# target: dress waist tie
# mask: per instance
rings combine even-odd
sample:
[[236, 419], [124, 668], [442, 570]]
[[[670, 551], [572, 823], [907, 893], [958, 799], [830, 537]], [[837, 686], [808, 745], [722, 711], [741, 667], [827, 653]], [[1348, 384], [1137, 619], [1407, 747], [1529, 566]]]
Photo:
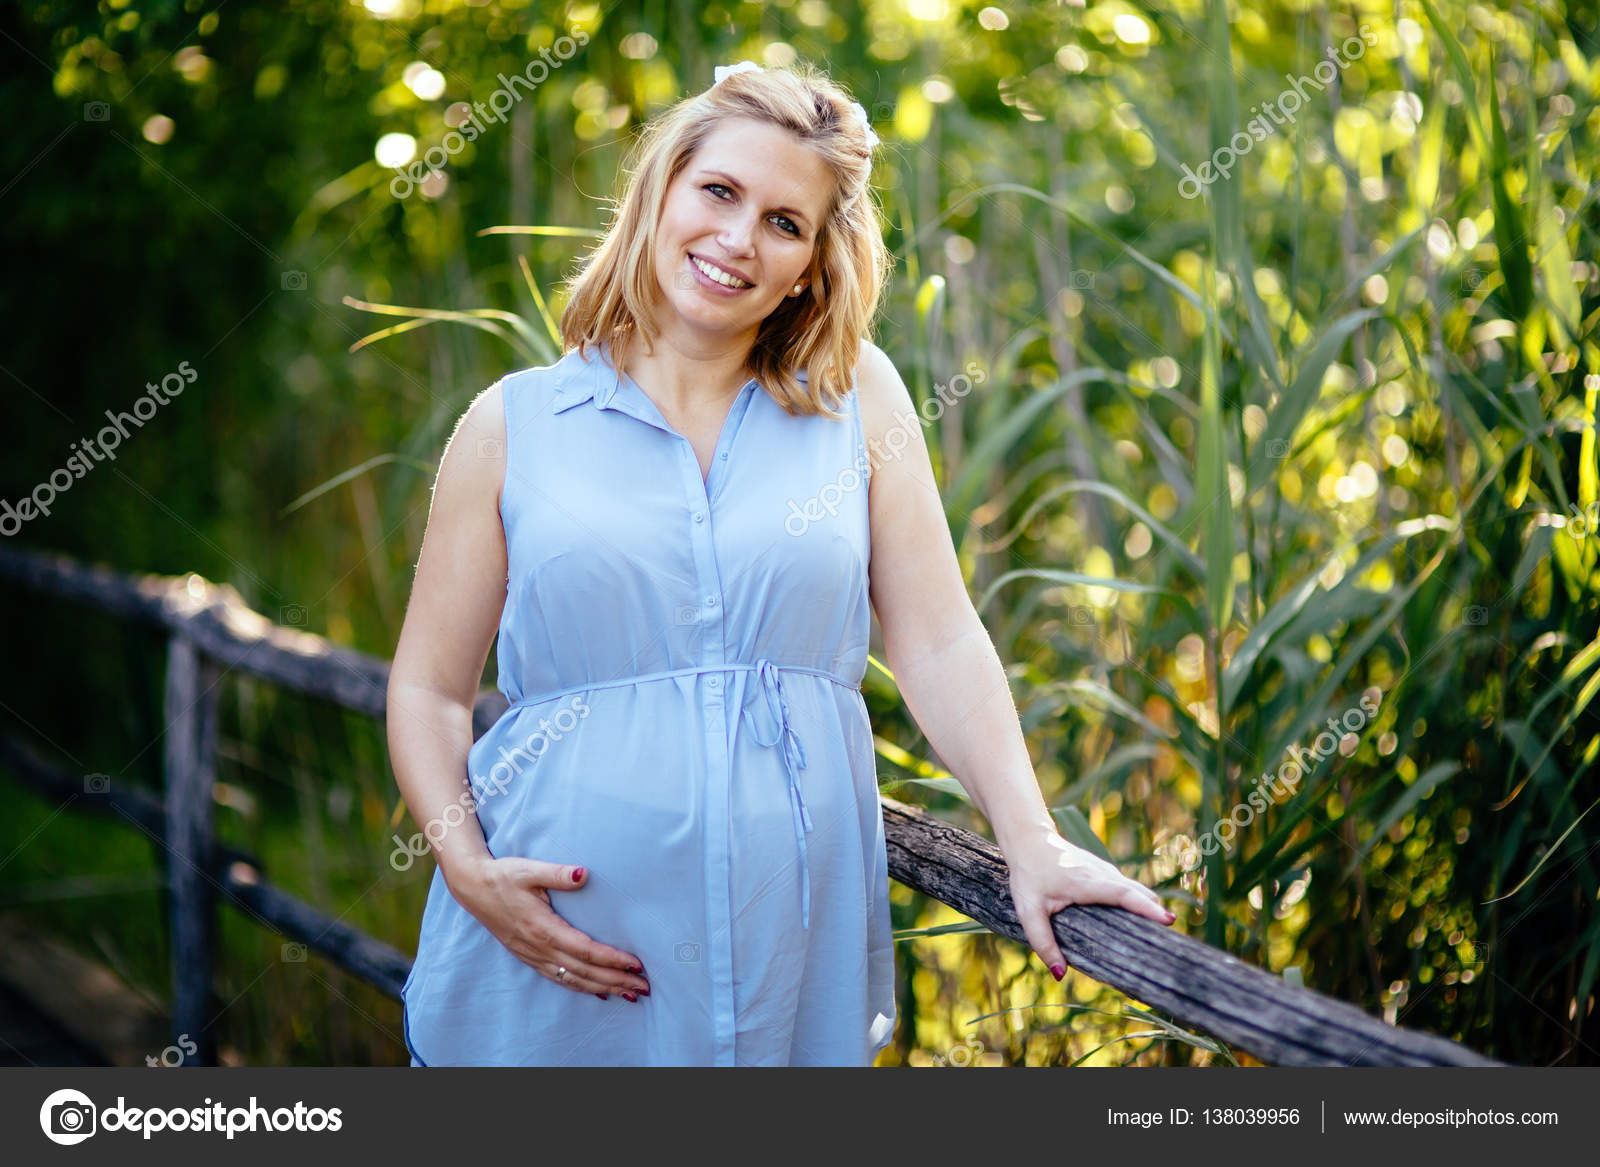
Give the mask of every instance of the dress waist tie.
[[612, 688], [680, 676], [744, 671], [756, 673], [778, 730], [770, 741], [755, 735], [756, 743], [764, 748], [779, 747], [786, 771], [801, 871], [802, 899], [802, 926], [808, 929], [810, 913], [810, 883], [805, 835], [814, 828], [802, 794], [797, 770], [806, 767], [803, 745], [790, 722], [790, 711], [782, 686], [781, 674], [785, 671], [806, 673], [819, 676], [850, 689], [860, 688], [825, 670], [796, 666], [779, 666], [767, 657], [752, 664], [743, 664], [696, 666], [578, 685], [530, 698], [524, 697], [510, 703], [508, 710], [542, 704], [558, 698], [604, 688]]

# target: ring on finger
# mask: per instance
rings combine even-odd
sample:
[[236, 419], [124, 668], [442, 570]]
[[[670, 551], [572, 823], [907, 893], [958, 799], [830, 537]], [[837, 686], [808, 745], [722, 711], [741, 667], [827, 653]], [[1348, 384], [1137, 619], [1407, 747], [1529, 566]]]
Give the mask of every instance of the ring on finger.
[[568, 971], [564, 966], [558, 965], [557, 968], [556, 980], [564, 982], [568, 975]]

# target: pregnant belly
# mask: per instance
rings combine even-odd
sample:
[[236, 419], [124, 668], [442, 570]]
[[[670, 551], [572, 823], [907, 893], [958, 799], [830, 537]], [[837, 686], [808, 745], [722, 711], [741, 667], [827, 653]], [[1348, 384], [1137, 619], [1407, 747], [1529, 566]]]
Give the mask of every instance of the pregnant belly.
[[553, 723], [548, 706], [534, 707], [504, 718], [471, 748], [469, 767], [486, 844], [495, 858], [520, 857], [587, 868], [586, 884], [572, 894], [551, 893], [558, 911], [581, 929], [578, 917], [617, 921], [633, 907], [669, 932], [699, 932], [705, 863], [703, 775], [696, 757], [651, 758], [650, 736], [618, 719], [596, 694], [591, 712], [581, 725], [558, 740], [542, 743], [537, 736], [541, 722]]

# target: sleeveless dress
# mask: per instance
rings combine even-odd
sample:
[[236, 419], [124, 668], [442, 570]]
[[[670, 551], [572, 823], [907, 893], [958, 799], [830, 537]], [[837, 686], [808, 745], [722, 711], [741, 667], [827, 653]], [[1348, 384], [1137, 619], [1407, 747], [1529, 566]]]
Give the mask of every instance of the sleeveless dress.
[[457, 902], [435, 868], [421, 924], [417, 957], [402, 992], [406, 1043], [414, 1065], [870, 1065], [892, 1037], [896, 1013], [885, 838], [870, 725], [861, 690], [870, 639], [867, 459], [854, 389], [835, 418], [790, 416], [752, 377], [733, 400], [704, 481], [694, 451], [602, 345], [501, 379], [508, 445], [500, 511], [508, 547], [508, 593], [498, 632], [498, 683], [511, 707], [469, 751], [468, 772], [488, 852], [587, 867], [583, 888], [548, 891], [554, 911], [585, 934], [639, 956], [652, 992], [635, 1003], [564, 987], [524, 964]]

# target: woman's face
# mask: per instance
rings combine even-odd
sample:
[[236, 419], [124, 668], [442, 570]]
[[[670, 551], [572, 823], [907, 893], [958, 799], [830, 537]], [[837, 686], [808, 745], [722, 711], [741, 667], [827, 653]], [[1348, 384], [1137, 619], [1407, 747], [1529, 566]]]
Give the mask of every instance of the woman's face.
[[831, 194], [832, 178], [821, 159], [786, 130], [747, 118], [731, 118], [711, 133], [668, 188], [656, 233], [654, 262], [659, 290], [669, 310], [658, 323], [670, 333], [675, 323], [691, 332], [754, 336], [761, 322], [784, 301], [809, 268], [822, 215]]

